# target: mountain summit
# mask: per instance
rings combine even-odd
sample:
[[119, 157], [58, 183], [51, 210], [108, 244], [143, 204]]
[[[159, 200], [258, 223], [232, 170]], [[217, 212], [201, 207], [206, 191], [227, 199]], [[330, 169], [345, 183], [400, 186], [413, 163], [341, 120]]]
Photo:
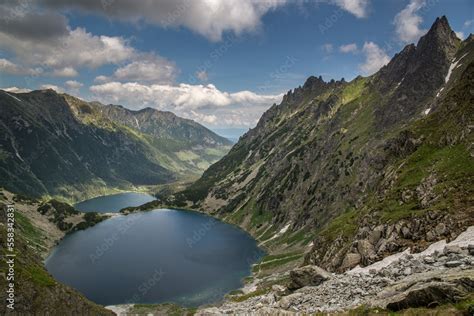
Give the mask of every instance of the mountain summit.
[[473, 105], [474, 43], [469, 40], [462, 42], [456, 37], [445, 16], [437, 19], [427, 34], [420, 39], [417, 45], [408, 45], [377, 73], [369, 77], [358, 77], [350, 82], [340, 81], [324, 82], [321, 78], [310, 77], [303, 86], [288, 92], [281, 103], [270, 108], [262, 117], [256, 127], [243, 136], [227, 155], [207, 170], [200, 179], [184, 191], [169, 198], [178, 206], [199, 209], [223, 218], [242, 227], [253, 234], [265, 247], [276, 253], [301, 254], [314, 244], [305, 261], [333, 271], [343, 271], [358, 265], [367, 265], [410, 246], [421, 249], [431, 242], [456, 235], [473, 223], [474, 216], [470, 197], [473, 193], [472, 132]]

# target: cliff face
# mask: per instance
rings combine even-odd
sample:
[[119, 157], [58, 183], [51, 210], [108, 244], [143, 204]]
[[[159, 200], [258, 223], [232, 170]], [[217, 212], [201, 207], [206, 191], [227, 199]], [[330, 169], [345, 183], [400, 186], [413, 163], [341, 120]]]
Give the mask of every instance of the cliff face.
[[130, 111], [118, 106], [89, 103], [67, 95], [61, 95], [51, 90], [15, 94], [0, 90], [0, 185], [12, 191], [33, 196], [51, 195], [75, 199], [87, 197], [93, 191], [106, 186], [114, 188], [128, 189], [134, 186], [160, 184], [198, 175], [210, 164], [222, 156], [227, 150], [230, 143], [197, 123], [151, 109], [138, 112]]
[[[461, 43], [450, 29], [446, 17], [436, 20], [428, 33], [416, 45], [409, 45], [376, 74], [367, 78], [359, 77], [350, 82], [340, 81], [325, 82], [320, 78], [310, 77], [303, 86], [287, 93], [280, 105], [275, 105], [264, 114], [255, 128], [243, 136], [227, 155], [207, 170], [200, 179], [183, 192], [170, 197], [170, 202], [178, 205], [202, 209], [241, 226], [249, 231], [267, 247], [279, 252], [290, 252], [314, 245], [305, 260], [332, 270], [348, 269], [360, 263], [366, 265], [408, 245], [420, 248], [436, 239], [454, 237], [464, 228], [472, 224], [472, 180], [474, 176], [472, 142], [474, 47], [472, 37]], [[376, 236], [368, 237], [376, 229]]]

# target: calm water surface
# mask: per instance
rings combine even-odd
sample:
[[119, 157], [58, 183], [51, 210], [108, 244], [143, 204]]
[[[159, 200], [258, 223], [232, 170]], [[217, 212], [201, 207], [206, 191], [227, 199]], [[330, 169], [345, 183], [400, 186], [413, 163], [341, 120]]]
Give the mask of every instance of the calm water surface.
[[133, 206], [138, 206], [154, 200], [156, 199], [151, 195], [143, 193], [131, 192], [121, 193], [112, 195], [102, 196], [80, 202], [74, 205], [75, 208], [81, 211], [86, 212], [117, 212], [126, 207]]
[[55, 249], [46, 262], [47, 268], [56, 279], [77, 289], [90, 299], [104, 305], [128, 303], [153, 303], [172, 302], [187, 306], [194, 306], [219, 301], [225, 293], [242, 286], [242, 278], [250, 274], [251, 267], [263, 254], [251, 237], [242, 230], [199, 213], [166, 209], [153, 211], [112, 218], [84, 231], [80, 231], [67, 236]]

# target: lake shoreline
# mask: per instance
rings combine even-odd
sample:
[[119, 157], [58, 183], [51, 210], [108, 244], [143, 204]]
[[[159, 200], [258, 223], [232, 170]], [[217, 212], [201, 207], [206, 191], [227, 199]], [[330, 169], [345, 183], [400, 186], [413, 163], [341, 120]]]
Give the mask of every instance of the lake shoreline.
[[[181, 208], [176, 208], [171, 206], [155, 205], [154, 207], [144, 210], [137, 210], [133, 212], [115, 212], [99, 213], [104, 216], [108, 216], [109, 217], [100, 223], [106, 223], [110, 220], [119, 217], [125, 217], [129, 215], [135, 214], [137, 215], [141, 213], [145, 214], [151, 211], [158, 211], [161, 209], [169, 209], [177, 212], [199, 214], [200, 217], [204, 217], [204, 221], [207, 223], [211, 219], [217, 223], [228, 225], [237, 230], [255, 243], [256, 248], [260, 254], [258, 260], [267, 254], [261, 247], [258, 247], [258, 243], [252, 235], [237, 225], [225, 221], [221, 219], [205, 213], [198, 210]], [[222, 293], [224, 297], [229, 293], [240, 289], [246, 286], [244, 280], [249, 277], [253, 277], [252, 264], [249, 268], [249, 274], [239, 279], [240, 286], [238, 287]], [[53, 255], [58, 244], [64, 239], [65, 235], [56, 241], [56, 245], [49, 249], [48, 254], [43, 263], [45, 266], [48, 262], [47, 260]], [[217, 304], [224, 300], [220, 299], [216, 301], [212, 304]], [[157, 303], [151, 305], [159, 305], [166, 304], [168, 303]], [[173, 303], [181, 308], [186, 308], [181, 305]], [[67, 236], [75, 236], [74, 232], [73, 232]], [[153, 200], [152, 203], [156, 204], [158, 200]], [[131, 305], [139, 305], [142, 303], [135, 303]], [[200, 304], [197, 306], [207, 306], [207, 304], [202, 305]], [[87, 228], [87, 229], [95, 227], [95, 225]], [[118, 307], [125, 304], [117, 304]], [[188, 236], [192, 238], [192, 235]], [[141, 207], [139, 206], [135, 208]]]

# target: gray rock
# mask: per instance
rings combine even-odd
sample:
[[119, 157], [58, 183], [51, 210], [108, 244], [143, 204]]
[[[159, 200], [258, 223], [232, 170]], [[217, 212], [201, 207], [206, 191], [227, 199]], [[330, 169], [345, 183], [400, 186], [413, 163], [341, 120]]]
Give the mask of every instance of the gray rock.
[[459, 246], [455, 245], [448, 245], [444, 248], [443, 252], [445, 255], [452, 254], [462, 254], [463, 252], [462, 250]]
[[358, 265], [361, 261], [361, 255], [357, 253], [348, 253], [343, 260], [341, 267], [342, 270], [346, 270], [354, 267]]
[[423, 258], [423, 262], [427, 264], [431, 264], [435, 263], [435, 259], [434, 258], [430, 256], [427, 256]]
[[435, 232], [439, 235], [445, 235], [446, 231], [446, 225], [444, 223], [440, 223], [438, 224], [437, 224], [435, 228]]
[[358, 251], [361, 256], [361, 260], [363, 264], [368, 264], [369, 260], [368, 259], [376, 256], [374, 246], [367, 240], [361, 240], [358, 242], [357, 249]]
[[290, 290], [295, 290], [301, 288], [305, 286], [314, 286], [319, 285], [332, 277], [331, 274], [322, 269], [317, 266], [313, 265], [310, 265], [302, 267], [290, 271], [290, 279], [291, 281], [289, 287]]
[[461, 261], [447, 261], [444, 265], [447, 267], [451, 268], [453, 267], [457, 267], [463, 264], [462, 263]]
[[276, 284], [272, 286], [272, 290], [276, 295], [281, 296], [286, 295], [288, 289], [285, 287], [281, 285]]
[[444, 303], [452, 303], [456, 302], [463, 297], [474, 290], [474, 280], [463, 278], [442, 282], [434, 281], [415, 285], [410, 287], [404, 292], [398, 294], [391, 298], [386, 308], [393, 311], [397, 311], [408, 308], [427, 307], [434, 307]]
[[474, 256], [474, 246], [473, 244], [469, 244], [471, 245], [468, 245], [468, 248], [469, 254]]

